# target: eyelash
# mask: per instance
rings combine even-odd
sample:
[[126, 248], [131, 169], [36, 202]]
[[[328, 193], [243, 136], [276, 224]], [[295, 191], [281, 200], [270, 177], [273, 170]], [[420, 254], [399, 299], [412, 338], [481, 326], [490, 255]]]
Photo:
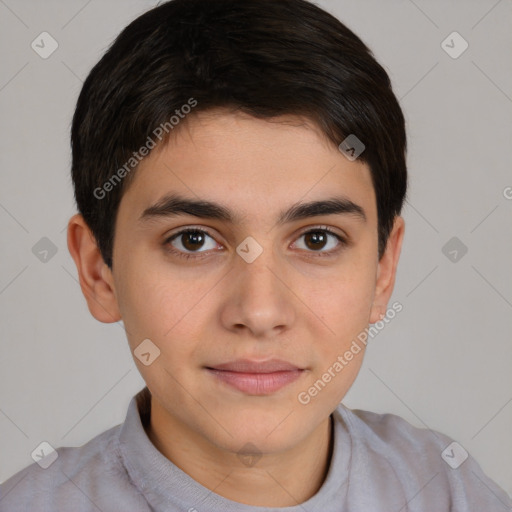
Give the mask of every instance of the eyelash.
[[[209, 232], [203, 229], [189, 227], [174, 234], [165, 240], [163, 244], [168, 252], [178, 257], [186, 259], [194, 258], [201, 259], [208, 256], [207, 251], [186, 253], [174, 248], [170, 243], [181, 235], [189, 233], [201, 233], [207, 235], [212, 238], [214, 238]], [[335, 237], [340, 243], [339, 247], [335, 249], [326, 252], [310, 251], [314, 256], [312, 257], [331, 257], [335, 255], [348, 245], [348, 243], [346, 239], [326, 226], [320, 226], [308, 229], [299, 234], [298, 238], [311, 233], [324, 232]]]

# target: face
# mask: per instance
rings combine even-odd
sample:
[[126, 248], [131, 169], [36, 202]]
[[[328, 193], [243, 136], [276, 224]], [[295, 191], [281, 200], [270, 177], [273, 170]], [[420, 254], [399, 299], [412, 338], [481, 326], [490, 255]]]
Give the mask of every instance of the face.
[[[350, 161], [311, 124], [291, 117], [272, 122], [220, 111], [192, 116], [173, 139], [142, 161], [120, 204], [116, 225], [111, 282], [116, 309], [123, 319], [132, 353], [144, 340], [149, 340], [150, 365], [133, 358], [152, 394], [159, 417], [180, 426], [217, 448], [237, 452], [249, 442], [264, 453], [278, 452], [296, 445], [328, 418], [352, 385], [363, 360], [364, 346], [348, 361], [344, 356], [360, 333], [383, 312], [392, 289], [396, 261], [385, 257], [379, 263], [376, 200], [369, 170], [361, 161]], [[318, 201], [317, 207], [299, 208]], [[340, 355], [345, 362], [340, 371]], [[193, 206], [185, 201], [202, 202]]]

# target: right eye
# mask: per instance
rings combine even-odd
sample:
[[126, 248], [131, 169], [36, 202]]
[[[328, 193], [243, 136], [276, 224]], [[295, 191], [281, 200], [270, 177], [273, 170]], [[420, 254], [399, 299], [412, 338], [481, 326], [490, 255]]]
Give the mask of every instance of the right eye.
[[[198, 254], [206, 252], [209, 250], [214, 249], [218, 246], [211, 235], [206, 230], [195, 228], [186, 228], [172, 235], [165, 240], [164, 245], [170, 253], [186, 258], [194, 257], [194, 254]], [[209, 237], [213, 241], [204, 251], [197, 250], [203, 248]]]

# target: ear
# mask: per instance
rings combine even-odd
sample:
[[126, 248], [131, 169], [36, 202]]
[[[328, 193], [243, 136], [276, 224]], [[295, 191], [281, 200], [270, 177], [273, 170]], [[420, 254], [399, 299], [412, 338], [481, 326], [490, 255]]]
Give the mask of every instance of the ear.
[[403, 217], [396, 216], [393, 227], [388, 239], [385, 251], [378, 263], [376, 285], [374, 299], [370, 314], [370, 323], [375, 323], [385, 316], [387, 305], [392, 293], [394, 287], [397, 267], [400, 255], [405, 228], [405, 223]]
[[104, 261], [102, 257], [93, 234], [84, 220], [82, 215], [76, 214], [69, 220], [67, 234], [67, 242], [69, 251], [77, 267], [81, 289], [86, 299], [90, 313], [100, 322], [111, 323], [119, 321], [121, 318], [115, 293], [113, 276], [111, 271]]

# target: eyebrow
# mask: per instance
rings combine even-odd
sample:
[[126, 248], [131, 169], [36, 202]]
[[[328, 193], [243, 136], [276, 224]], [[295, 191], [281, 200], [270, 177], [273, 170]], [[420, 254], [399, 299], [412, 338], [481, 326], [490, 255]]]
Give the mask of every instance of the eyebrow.
[[[170, 194], [165, 196], [156, 203], [145, 209], [139, 218], [140, 223], [161, 218], [169, 218], [184, 215], [189, 215], [200, 218], [218, 220], [233, 224], [240, 223], [242, 217], [221, 204], [205, 200], [197, 200], [184, 197], [177, 194]], [[363, 208], [345, 197], [332, 197], [327, 199], [303, 203], [299, 202], [292, 205], [289, 209], [280, 212], [277, 223], [279, 225], [312, 217], [335, 214], [353, 216], [366, 223], [367, 218]]]

